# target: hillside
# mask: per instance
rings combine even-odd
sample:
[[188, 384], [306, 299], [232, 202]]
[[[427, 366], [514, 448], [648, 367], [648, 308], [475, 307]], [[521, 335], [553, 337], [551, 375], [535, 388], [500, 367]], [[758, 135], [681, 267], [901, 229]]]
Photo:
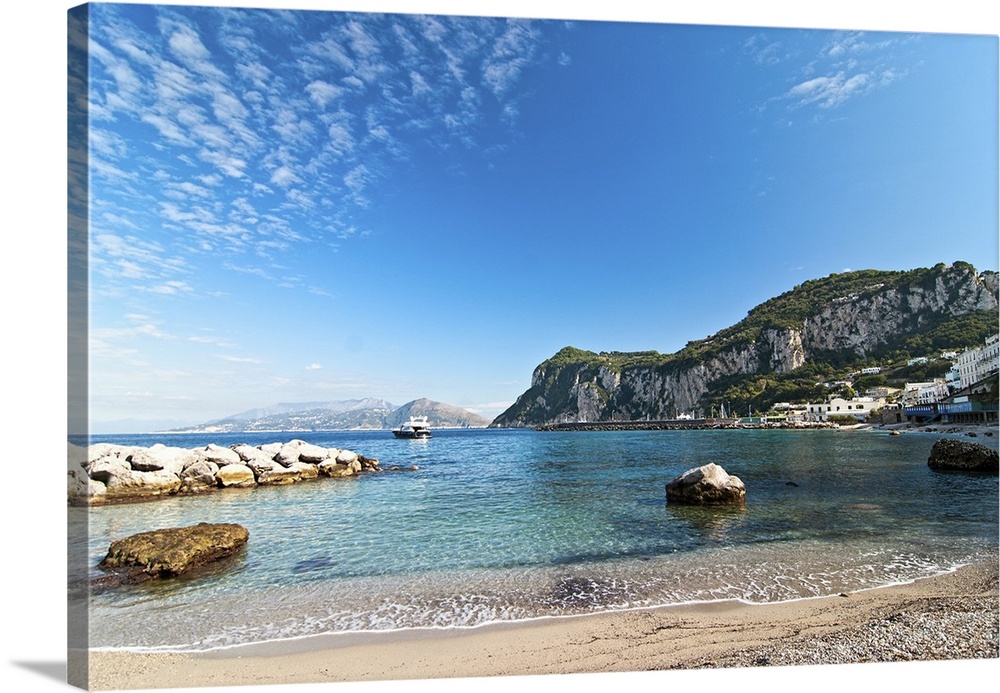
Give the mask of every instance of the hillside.
[[242, 432], [354, 430], [358, 429], [383, 430], [398, 426], [412, 415], [427, 415], [432, 428], [457, 428], [486, 427], [489, 421], [473, 413], [455, 406], [426, 399], [419, 399], [398, 407], [384, 400], [365, 398], [367, 399], [330, 402], [281, 403], [267, 407], [253, 409], [195, 426], [172, 430], [171, 432], [237, 433]]
[[961, 349], [981, 344], [987, 335], [998, 331], [998, 277], [996, 272], [978, 273], [969, 263], [958, 263], [900, 272], [867, 270], [837, 274], [804, 283], [750, 310], [742, 321], [706, 338], [690, 342], [678, 352], [664, 355], [656, 351], [596, 353], [568, 346], [535, 368], [530, 388], [490, 425], [497, 427], [531, 426], [551, 423], [672, 418], [683, 412], [705, 411], [725, 401], [733, 407], [808, 398], [815, 395], [815, 384], [844, 367], [894, 361], [912, 356], [927, 356], [944, 349]]

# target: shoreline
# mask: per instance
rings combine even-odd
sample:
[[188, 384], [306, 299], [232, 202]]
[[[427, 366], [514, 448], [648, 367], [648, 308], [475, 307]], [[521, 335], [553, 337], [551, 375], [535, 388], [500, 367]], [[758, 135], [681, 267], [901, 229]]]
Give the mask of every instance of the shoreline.
[[365, 634], [336, 634], [195, 653], [96, 650], [89, 653], [91, 689], [112, 690], [172, 687], [400, 680], [637, 671], [893, 661], [997, 658], [998, 601], [997, 556], [995, 549], [981, 560], [948, 573], [907, 583], [830, 596], [763, 604], [730, 601], [668, 606], [589, 615], [492, 624], [470, 629], [415, 630]]

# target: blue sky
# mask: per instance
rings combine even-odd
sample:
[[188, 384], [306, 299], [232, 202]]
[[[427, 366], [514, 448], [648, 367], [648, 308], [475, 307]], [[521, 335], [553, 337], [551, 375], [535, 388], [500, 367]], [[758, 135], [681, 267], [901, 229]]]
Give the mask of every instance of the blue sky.
[[494, 417], [529, 387], [532, 368], [562, 347], [670, 352], [742, 319], [750, 308], [806, 280], [850, 269], [906, 269], [960, 260], [997, 270], [997, 44], [995, 36], [639, 23], [197, 8], [184, 6], [94, 5], [91, 28], [91, 287], [90, 394], [92, 419], [198, 422], [277, 402], [381, 397], [398, 404], [424, 396]]

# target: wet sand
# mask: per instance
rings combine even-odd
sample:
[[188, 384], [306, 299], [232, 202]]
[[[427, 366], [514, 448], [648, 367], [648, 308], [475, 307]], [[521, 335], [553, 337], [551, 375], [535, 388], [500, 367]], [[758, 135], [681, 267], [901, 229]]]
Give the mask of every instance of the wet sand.
[[928, 660], [996, 659], [998, 655], [998, 602], [997, 557], [995, 553], [978, 563], [948, 574], [907, 584], [829, 597], [776, 604], [750, 605], [732, 602], [664, 608], [487, 626], [474, 629], [328, 637], [195, 654], [163, 653], [92, 652], [90, 656], [90, 688], [108, 690], [348, 681], [373, 681], [666, 670]]

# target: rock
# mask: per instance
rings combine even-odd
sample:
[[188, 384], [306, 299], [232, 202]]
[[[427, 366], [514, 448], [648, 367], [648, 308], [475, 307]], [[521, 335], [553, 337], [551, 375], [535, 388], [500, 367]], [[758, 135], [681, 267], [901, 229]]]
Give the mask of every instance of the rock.
[[300, 461], [292, 463], [288, 468], [288, 471], [297, 472], [298, 474], [298, 480], [314, 479], [318, 477], [319, 473], [317, 465]]
[[120, 445], [108, 443], [100, 443], [89, 446], [87, 454], [87, 463], [85, 466], [89, 467], [98, 460], [106, 458], [117, 458], [126, 461], [135, 452], [141, 449], [137, 447]]
[[928, 461], [928, 465], [932, 469], [997, 473], [1000, 468], [998, 461], [998, 452], [982, 444], [953, 439], [941, 439], [933, 445]]
[[700, 467], [688, 470], [666, 485], [666, 493], [668, 502], [691, 505], [741, 505], [745, 503], [745, 485], [738, 477], [730, 476], [721, 466], [711, 463]]
[[74, 468], [70, 467], [68, 471], [68, 502], [73, 505], [93, 505], [103, 502], [107, 493], [107, 486], [102, 482], [91, 479], [82, 467]]
[[300, 448], [304, 441], [292, 440], [282, 446], [278, 453], [274, 456], [274, 460], [285, 467], [290, 467], [291, 465], [300, 461]]
[[262, 470], [257, 473], [257, 483], [261, 485], [281, 485], [295, 483], [301, 479], [301, 472], [297, 470], [286, 468], [277, 463], [273, 470]]
[[129, 468], [102, 468], [96, 472], [91, 472], [90, 477], [93, 481], [101, 482], [104, 486], [104, 492], [100, 493], [99, 486], [94, 489], [106, 501], [129, 501], [144, 500], [173, 494], [179, 491], [182, 481], [177, 475], [165, 470], [143, 472]]
[[221, 467], [228, 464], [238, 464], [242, 461], [239, 455], [233, 450], [229, 448], [225, 448], [215, 444], [210, 444], [203, 449], [199, 451], [200, 457]]
[[107, 554], [98, 567], [106, 571], [125, 570], [134, 574], [136, 579], [144, 577], [171, 577], [181, 575], [195, 568], [231, 555], [240, 550], [248, 542], [249, 532], [245, 527], [232, 523], [200, 523], [193, 526], [163, 529], [140, 533], [112, 542]]
[[126, 448], [122, 446], [112, 446], [103, 445], [99, 446], [92, 446], [85, 468], [91, 478], [104, 482], [112, 475], [122, 475], [132, 470], [129, 459], [136, 450], [135, 448]]
[[284, 444], [277, 442], [259, 446], [259, 450], [269, 457], [270, 459], [274, 459], [276, 455], [280, 452]]
[[380, 471], [379, 460], [372, 458], [368, 458], [361, 455], [358, 455], [357, 461], [360, 462], [362, 469], [370, 471]]
[[243, 444], [233, 447], [234, 452], [239, 455], [240, 459], [258, 475], [283, 469], [285, 468], [273, 460], [274, 453], [269, 454], [262, 449]]
[[350, 464], [358, 460], [358, 456], [355, 452], [347, 450], [341, 450], [336, 457], [336, 461], [340, 464]]
[[165, 470], [179, 476], [186, 465], [190, 464], [197, 457], [193, 451], [176, 447], [169, 447], [158, 443], [148, 448], [140, 449], [131, 454], [128, 459], [133, 469], [137, 471], [156, 471]]
[[[323, 447], [307, 443], [302, 443], [299, 447], [299, 461], [314, 464], [318, 464], [325, 460], [331, 456], [331, 451]], [[334, 458], [339, 451], [333, 451]]]
[[245, 488], [255, 486], [257, 482], [254, 472], [251, 468], [241, 462], [237, 464], [229, 464], [221, 466], [215, 476], [217, 484], [221, 487], [230, 487]]
[[343, 465], [338, 463], [334, 460], [326, 460], [318, 465], [318, 471], [325, 476], [334, 477], [343, 477], [352, 476], [357, 472], [349, 465]]
[[216, 475], [220, 468], [214, 463], [207, 460], [199, 460], [186, 468], [182, 473], [180, 477], [181, 482], [181, 491], [186, 492], [198, 492], [211, 489], [217, 486]]

